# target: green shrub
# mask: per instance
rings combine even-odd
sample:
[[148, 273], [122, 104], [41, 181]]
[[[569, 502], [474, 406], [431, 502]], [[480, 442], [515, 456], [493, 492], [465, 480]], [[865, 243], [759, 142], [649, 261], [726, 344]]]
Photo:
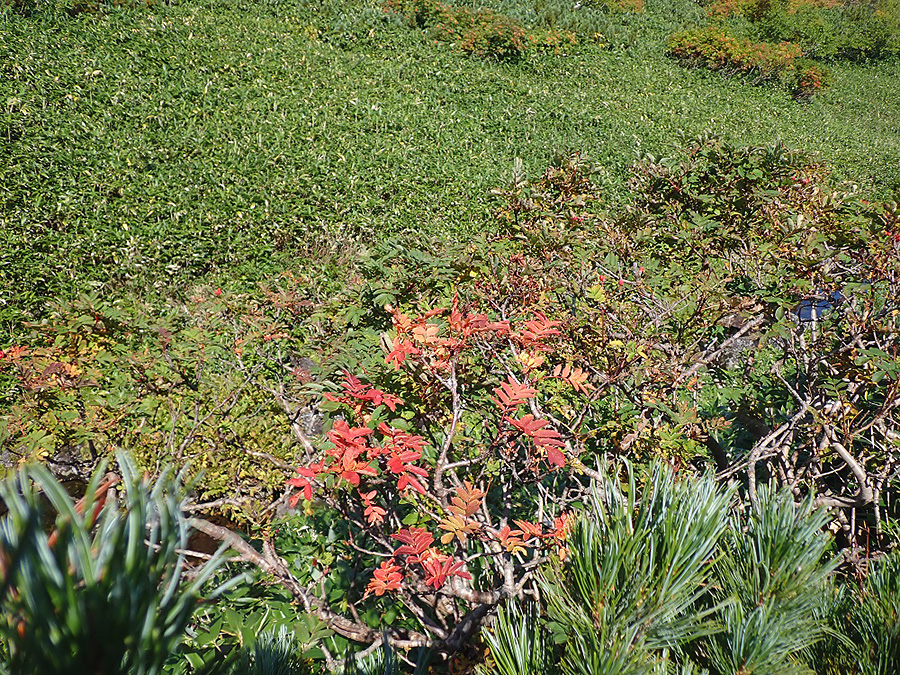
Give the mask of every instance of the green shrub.
[[769, 675], [810, 672], [805, 661], [807, 650], [830, 634], [826, 616], [831, 597], [828, 579], [840, 559], [828, 553], [833, 541], [823, 529], [830, 516], [824, 509], [815, 510], [810, 499], [796, 505], [790, 491], [760, 490], [758, 501], [752, 505], [747, 516], [733, 518], [714, 563], [715, 579], [709, 586], [708, 606], [715, 607], [723, 629], [700, 641], [693, 654], [700, 664], [717, 673], [746, 673], [750, 675]]
[[[496, 624], [485, 636], [491, 651], [491, 665], [483, 670], [501, 675], [580, 675], [707, 672], [718, 674], [772, 675], [811, 672], [807, 660], [812, 646], [834, 634], [825, 618], [833, 598], [829, 577], [837, 562], [828, 553], [832, 538], [821, 530], [828, 515], [812, 508], [810, 500], [795, 505], [789, 491], [762, 490], [749, 515], [727, 514], [729, 493], [719, 490], [712, 479], [677, 479], [668, 469], [654, 468], [643, 485], [636, 484], [631, 474], [623, 485], [610, 480], [597, 485], [591, 503], [568, 540], [569, 560], [544, 571], [539, 606], [517, 604], [498, 612]], [[892, 655], [884, 661], [897, 664]]]
[[485, 637], [491, 648], [493, 671], [502, 675], [537, 675], [561, 672], [573, 675], [633, 674], [655, 672], [666, 662], [665, 653], [715, 629], [708, 621], [710, 611], [694, 609], [709, 580], [713, 555], [725, 526], [730, 492], [719, 489], [713, 479], [679, 479], [667, 466], [655, 465], [642, 486], [629, 466], [624, 483], [607, 473], [591, 494], [588, 506], [568, 539], [565, 562], [558, 560], [542, 573], [541, 592], [542, 612], [513, 608], [499, 613], [496, 628]]
[[384, 9], [401, 15], [409, 25], [422, 29], [435, 41], [449, 43], [466, 53], [502, 61], [518, 61], [529, 51], [539, 49], [559, 50], [563, 46], [576, 44], [575, 36], [568, 31], [528, 29], [510, 16], [487, 9], [475, 10], [443, 3], [433, 0], [385, 0]]
[[[164, 662], [180, 642], [200, 597], [200, 590], [219, 564], [217, 556], [190, 580], [186, 580], [184, 554], [190, 529], [181, 511], [185, 497], [182, 487], [165, 474], [151, 486], [143, 482], [130, 458], [119, 456], [124, 486], [121, 505], [107, 495], [119, 478], [95, 471], [83, 500], [76, 502], [44, 466], [30, 466], [0, 485], [0, 496], [8, 512], [0, 524], [0, 613], [0, 630], [6, 639], [1, 654], [10, 672], [16, 675], [47, 675], [51, 673], [102, 673], [106, 675], [152, 675], [160, 672]], [[52, 533], [44, 532], [45, 518], [53, 524]], [[54, 509], [48, 513], [45, 502]]]
[[749, 31], [755, 39], [770, 41], [790, 41], [800, 45], [807, 56], [826, 59], [841, 58], [860, 59], [881, 58], [897, 54], [900, 50], [900, 8], [896, 0], [877, 0], [870, 2], [855, 2], [848, 0], [718, 0], [707, 7], [708, 16], [727, 20], [731, 17], [741, 17], [749, 21]]
[[844, 651], [843, 671], [861, 675], [892, 675], [897, 672], [900, 661], [900, 553], [895, 551], [875, 561], [868, 575], [859, 584], [849, 583], [847, 606], [842, 608], [846, 612], [839, 624], [850, 640], [848, 646]]
[[481, 673], [495, 672], [501, 675], [538, 675], [544, 673], [549, 673], [555, 662], [555, 657], [552, 640], [540, 617], [540, 608], [533, 603], [510, 602], [498, 609], [495, 622], [491, 629], [483, 631], [482, 635], [490, 650], [492, 668], [482, 667]]

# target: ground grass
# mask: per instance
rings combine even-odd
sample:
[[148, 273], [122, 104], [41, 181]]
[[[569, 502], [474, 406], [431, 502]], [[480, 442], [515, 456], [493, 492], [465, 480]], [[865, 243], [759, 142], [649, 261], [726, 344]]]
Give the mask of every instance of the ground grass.
[[703, 20], [698, 8], [683, 0], [649, 0], [644, 15], [605, 17], [609, 47], [586, 44], [564, 54], [534, 56], [516, 64], [496, 63], [459, 55], [362, 0], [353, 3], [185, 1], [78, 15], [45, 12], [26, 17], [7, 12], [0, 20], [0, 331], [8, 342], [24, 320], [42, 317], [49, 303], [90, 287], [113, 293], [168, 294], [209, 275], [249, 283], [284, 266], [306, 260], [337, 276], [322, 262], [395, 235], [433, 238], [464, 237], [490, 226], [491, 188], [507, 183], [516, 157], [535, 175], [558, 153], [578, 149], [599, 164], [609, 192], [624, 195], [623, 170], [642, 153], [672, 154], [683, 137], [711, 131], [739, 144], [786, 142], [832, 163], [836, 180], [856, 181], [875, 196], [890, 197], [900, 186], [900, 68], [897, 63], [834, 65], [834, 87], [810, 103], [797, 103], [782, 91], [685, 68], [664, 57], [664, 33]]

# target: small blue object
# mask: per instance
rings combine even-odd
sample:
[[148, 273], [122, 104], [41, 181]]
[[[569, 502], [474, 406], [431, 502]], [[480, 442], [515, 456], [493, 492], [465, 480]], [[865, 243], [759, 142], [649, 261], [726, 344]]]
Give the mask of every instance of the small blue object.
[[836, 290], [831, 292], [823, 290], [818, 290], [815, 295], [810, 296], [801, 300], [795, 311], [800, 322], [811, 322], [819, 320], [829, 311], [833, 309], [846, 299], [841, 292]]

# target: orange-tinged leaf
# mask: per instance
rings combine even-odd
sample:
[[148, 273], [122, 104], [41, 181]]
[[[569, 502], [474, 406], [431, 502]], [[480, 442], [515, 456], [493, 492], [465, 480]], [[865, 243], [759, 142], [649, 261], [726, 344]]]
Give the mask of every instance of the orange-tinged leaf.
[[441, 538], [441, 543], [448, 544], [456, 537], [464, 546], [466, 544], [467, 536], [478, 531], [480, 527], [478, 523], [470, 521], [463, 517], [458, 515], [449, 515], [439, 523], [438, 527], [446, 532]]
[[431, 545], [434, 541], [434, 538], [430, 532], [423, 528], [412, 527], [407, 529], [401, 529], [390, 537], [404, 544], [394, 551], [394, 555], [405, 555], [410, 556], [410, 562], [419, 562], [419, 558]]
[[522, 350], [516, 356], [516, 360], [521, 364], [525, 371], [529, 371], [539, 367], [545, 363], [545, 356], [538, 351], [531, 352]]
[[381, 596], [390, 591], [400, 590], [403, 577], [399, 566], [393, 564], [393, 560], [388, 560], [383, 562], [374, 572], [373, 579], [371, 579], [367, 587], [365, 596], [373, 593], [377, 596]]
[[465, 579], [472, 579], [471, 575], [464, 570], [464, 562], [460, 561], [455, 562], [451, 559], [446, 557], [433, 557], [421, 563], [425, 573], [425, 581], [427, 585], [433, 586], [436, 590], [442, 588], [450, 576], [458, 576]]
[[513, 555], [526, 551], [525, 541], [522, 537], [524, 533], [519, 530], [513, 530], [507, 525], [502, 528], [498, 533], [498, 539], [507, 552]]
[[552, 372], [551, 376], [562, 380], [568, 383], [578, 392], [586, 394], [595, 387], [588, 381], [589, 374], [578, 367], [572, 367], [567, 364], [565, 366], [557, 365]]
[[562, 322], [549, 320], [546, 316], [541, 313], [536, 313], [535, 318], [525, 323], [525, 328], [513, 336], [523, 347], [537, 349], [546, 349], [546, 345], [539, 344], [552, 337], [559, 336], [561, 332], [556, 329]]
[[414, 327], [411, 332], [414, 339], [424, 345], [432, 344], [438, 341], [439, 326], [436, 324], [421, 324]]
[[464, 517], [469, 517], [478, 511], [485, 493], [478, 489], [473, 487], [469, 481], [465, 481], [463, 486], [456, 488], [456, 495], [451, 498], [449, 507], [450, 511]]
[[537, 391], [534, 389], [509, 379], [493, 390], [498, 397], [490, 399], [506, 414], [512, 413], [522, 404], [537, 395]]
[[521, 529], [522, 533], [526, 540], [533, 538], [540, 538], [543, 536], [541, 523], [533, 524], [527, 521], [519, 520], [512, 521]]

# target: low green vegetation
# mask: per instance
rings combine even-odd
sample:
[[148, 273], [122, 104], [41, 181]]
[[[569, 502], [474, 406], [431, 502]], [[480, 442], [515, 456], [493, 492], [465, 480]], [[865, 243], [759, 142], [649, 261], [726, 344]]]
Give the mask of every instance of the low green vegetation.
[[835, 63], [833, 88], [809, 104], [799, 105], [783, 92], [684, 68], [664, 57], [666, 35], [706, 23], [702, 10], [688, 2], [657, 1], [638, 14], [580, 10], [506, 11], [524, 25], [603, 35], [599, 45], [590, 39], [556, 53], [534, 53], [515, 65], [470, 57], [407, 26], [400, 16], [369, 3], [179, 3], [74, 14], [46, 11], [26, 17], [7, 9], [0, 25], [0, 100], [3, 104], [0, 227], [0, 319], [5, 335], [20, 335], [22, 322], [43, 317], [52, 303], [87, 289], [120, 295], [129, 289], [143, 296], [182, 296], [188, 284], [210, 276], [254, 282], [296, 259], [316, 260], [321, 275], [338, 275], [344, 258], [399, 233], [457, 238], [490, 228], [491, 189], [505, 184], [517, 157], [530, 172], [540, 172], [558, 151], [579, 150], [605, 169], [604, 188], [621, 196], [627, 166], [645, 152], [670, 155], [684, 137], [711, 131], [737, 143], [769, 143], [779, 140], [819, 155], [834, 167], [835, 181], [851, 180], [886, 198], [900, 185], [897, 66]]
[[831, 60], [845, 58], [857, 60], [884, 58], [897, 55], [900, 50], [900, 7], [896, 0], [879, 0], [864, 3], [835, 0], [716, 0], [705, 4], [710, 16], [738, 26], [758, 39], [774, 41], [788, 41], [797, 43], [808, 57]]
[[[812, 0], [700, 4], [687, 0], [488, 0], [482, 3], [427, 0], [221, 0], [95, 3], [78, 0], [8, 0], [0, 9], [0, 457], [7, 480], [0, 487], [0, 667], [15, 672], [196, 675], [386, 673], [860, 675], [897, 672], [898, 450], [900, 446], [900, 73], [891, 0], [862, 4]], [[106, 651], [91, 650], [98, 615], [121, 632]], [[219, 568], [221, 546], [236, 556]]]

